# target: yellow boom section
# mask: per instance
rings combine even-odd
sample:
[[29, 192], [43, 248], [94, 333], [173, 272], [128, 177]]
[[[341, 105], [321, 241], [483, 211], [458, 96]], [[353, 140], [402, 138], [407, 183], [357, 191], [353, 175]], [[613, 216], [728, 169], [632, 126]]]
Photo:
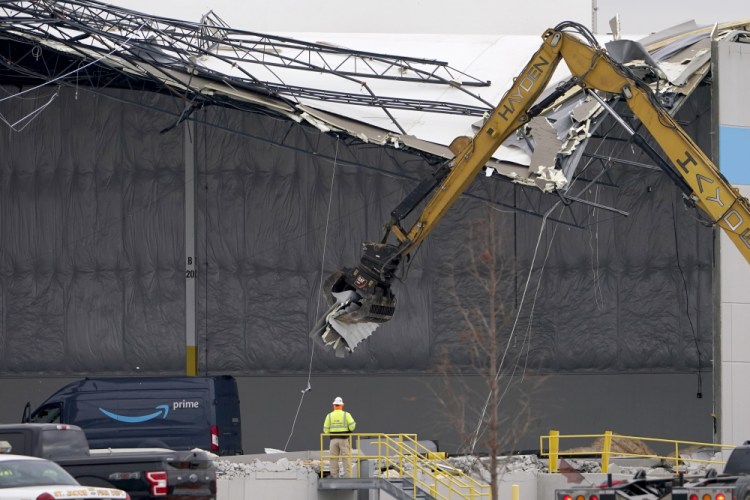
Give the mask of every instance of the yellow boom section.
[[719, 170], [671, 116], [656, 102], [650, 90], [639, 87], [608, 58], [570, 34], [563, 34], [563, 42], [560, 54], [565, 61], [573, 75], [582, 77], [580, 85], [597, 90], [624, 95], [629, 107], [647, 129], [671, 162], [675, 171], [690, 187], [694, 201], [707, 215], [725, 231], [744, 257], [750, 264], [750, 203], [724, 177]]
[[489, 159], [510, 134], [528, 121], [527, 111], [545, 88], [560, 60], [559, 53], [562, 33], [548, 31], [545, 35], [543, 44], [514, 82], [513, 86], [504, 96], [478, 132], [453, 159], [451, 172], [428, 201], [418, 220], [405, 236], [394, 230], [398, 239], [405, 243], [401, 253], [406, 254], [423, 240], [466, 189]]
[[390, 228], [401, 243], [400, 251], [405, 256], [424, 239], [465, 190], [506, 138], [529, 120], [527, 112], [547, 85], [560, 60], [564, 60], [580, 87], [616, 94], [624, 95], [630, 108], [648, 130], [674, 166], [674, 170], [690, 187], [694, 201], [707, 215], [725, 231], [750, 264], [750, 204], [721, 174], [719, 170], [669, 114], [655, 101], [650, 89], [640, 86], [600, 48], [593, 47], [576, 36], [562, 31], [548, 30], [543, 36], [543, 44], [516, 79], [479, 131], [454, 158], [451, 164], [451, 171], [427, 202], [416, 223], [406, 233], [396, 226]]

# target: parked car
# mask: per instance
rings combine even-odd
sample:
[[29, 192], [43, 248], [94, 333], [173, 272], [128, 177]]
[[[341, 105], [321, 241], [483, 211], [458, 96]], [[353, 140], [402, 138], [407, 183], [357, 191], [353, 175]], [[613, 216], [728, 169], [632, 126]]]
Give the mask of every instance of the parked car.
[[53, 462], [40, 458], [2, 453], [0, 457], [0, 499], [17, 500], [54, 500], [60, 498], [64, 498], [72, 500], [81, 499], [112, 500], [130, 500], [129, 494], [119, 489], [83, 486], [60, 466]]

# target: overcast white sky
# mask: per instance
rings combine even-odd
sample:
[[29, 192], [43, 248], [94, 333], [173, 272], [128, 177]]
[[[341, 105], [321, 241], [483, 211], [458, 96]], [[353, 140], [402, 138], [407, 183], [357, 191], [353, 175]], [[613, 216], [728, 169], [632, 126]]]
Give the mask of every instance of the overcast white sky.
[[[203, 13], [213, 10], [232, 27], [265, 33], [285, 32], [423, 33], [490, 34], [517, 34], [536, 35], [564, 20], [575, 20], [591, 28], [593, 0], [526, 0], [515, 2], [504, 0], [381, 0], [374, 2], [347, 0], [108, 0], [113, 4], [151, 14], [197, 22]], [[598, 7], [598, 33], [609, 32], [608, 20], [619, 12], [623, 34], [647, 34], [692, 19], [701, 24], [750, 18], [750, 1], [742, 0], [595, 0]]]

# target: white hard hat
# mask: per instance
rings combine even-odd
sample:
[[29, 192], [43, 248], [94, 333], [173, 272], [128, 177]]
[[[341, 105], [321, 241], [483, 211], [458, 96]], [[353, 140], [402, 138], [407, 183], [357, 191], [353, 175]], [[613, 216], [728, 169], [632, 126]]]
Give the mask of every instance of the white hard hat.
[[340, 397], [336, 397], [333, 402], [332, 404], [335, 405], [344, 405], [343, 399]]

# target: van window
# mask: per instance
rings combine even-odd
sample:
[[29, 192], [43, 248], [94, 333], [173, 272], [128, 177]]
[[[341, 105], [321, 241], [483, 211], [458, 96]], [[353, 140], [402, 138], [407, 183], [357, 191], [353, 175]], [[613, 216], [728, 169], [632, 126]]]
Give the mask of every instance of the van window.
[[61, 404], [54, 404], [52, 405], [48, 405], [41, 408], [30, 417], [29, 422], [34, 423], [60, 423], [61, 415]]

